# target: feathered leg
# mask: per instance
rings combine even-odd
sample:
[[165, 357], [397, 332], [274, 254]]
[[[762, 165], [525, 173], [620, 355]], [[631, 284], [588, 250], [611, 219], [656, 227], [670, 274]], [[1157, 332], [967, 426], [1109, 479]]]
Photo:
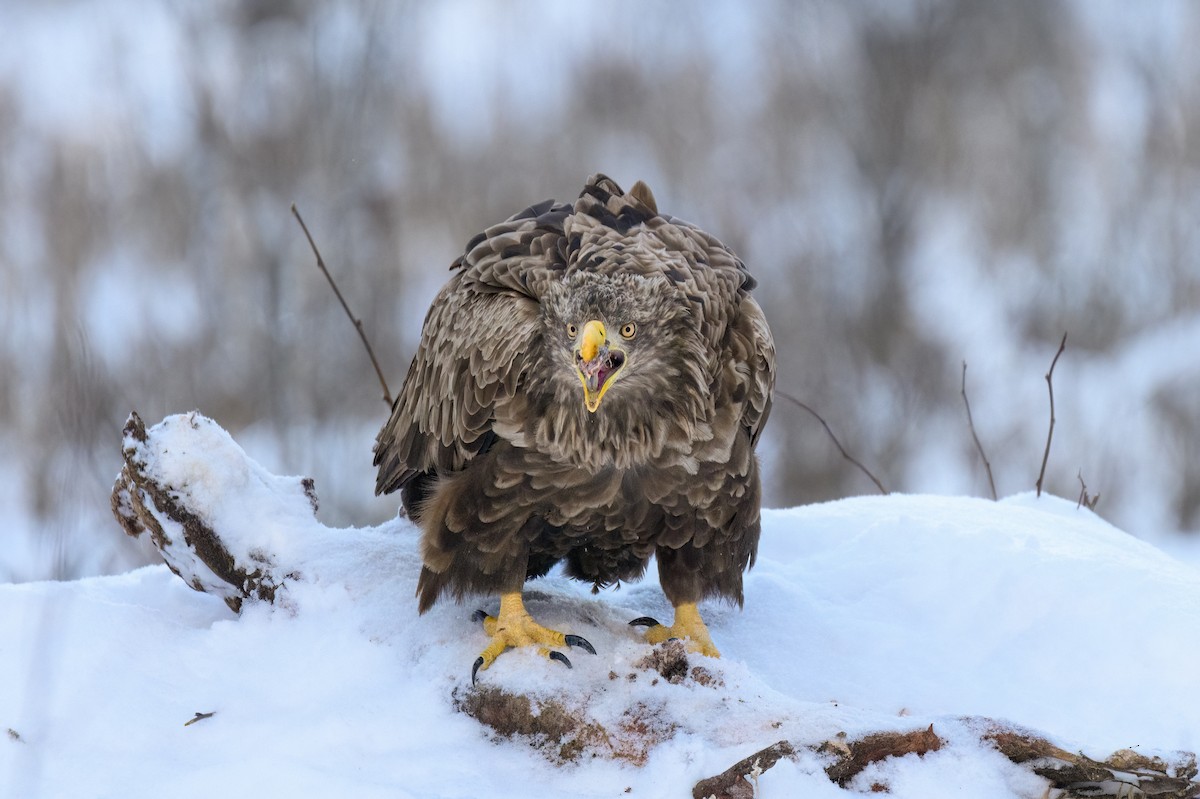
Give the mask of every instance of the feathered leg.
[[[546, 523], [539, 516], [521, 515], [521, 508], [508, 502], [508, 514], [500, 513], [487, 502], [504, 503], [505, 499], [490, 497], [486, 486], [495, 482], [486, 468], [494, 457], [480, 462], [476, 469], [442, 477], [421, 488], [418, 507], [422, 533], [422, 555], [424, 564], [418, 582], [419, 611], [424, 613], [446, 592], [461, 600], [468, 594], [500, 594], [500, 609], [495, 618], [479, 610], [475, 614], [491, 641], [472, 666], [472, 683], [480, 669], [486, 669], [510, 647], [536, 646], [543, 655], [571, 667], [569, 659], [551, 647], [575, 646], [595, 654], [593, 646], [582, 637], [551, 630], [535, 622], [523, 606], [521, 587], [530, 575], [529, 543]], [[532, 563], [535, 570], [544, 573], [554, 561]]]
[[722, 527], [706, 528], [700, 518], [690, 531], [681, 525], [682, 531], [691, 533], [690, 539], [678, 546], [659, 546], [656, 551], [661, 585], [675, 612], [674, 622], [668, 627], [649, 617], [636, 618], [630, 625], [648, 627], [644, 638], [653, 645], [673, 638], [685, 641], [689, 650], [711, 657], [720, 657], [696, 604], [703, 598], [718, 597], [734, 602], [740, 607], [743, 600], [743, 572], [754, 562], [760, 530], [757, 471], [752, 469], [747, 487], [735, 511]]
[[[644, 638], [653, 645], [672, 639], [684, 640], [689, 650], [711, 657], [720, 657], [719, 653], [700, 614], [697, 603], [704, 594], [706, 586], [711, 594], [722, 581], [715, 581], [712, 573], [702, 574], [703, 569], [713, 563], [712, 551], [704, 553], [689, 544], [677, 549], [660, 547], [657, 553], [661, 586], [674, 607], [675, 616], [672, 625], [663, 625], [653, 618], [643, 617], [631, 621], [629, 625], [648, 627]], [[737, 584], [735, 600], [741, 599], [740, 570], [734, 570], [734, 578]]]

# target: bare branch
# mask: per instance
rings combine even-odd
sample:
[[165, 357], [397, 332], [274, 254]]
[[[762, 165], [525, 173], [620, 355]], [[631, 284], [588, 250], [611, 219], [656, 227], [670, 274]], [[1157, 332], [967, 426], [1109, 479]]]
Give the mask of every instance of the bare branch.
[[745, 780], [753, 774], [760, 774], [771, 768], [782, 758], [796, 759], [797, 755], [794, 746], [786, 740], [781, 740], [739, 761], [720, 774], [697, 782], [693, 789], [692, 796], [699, 799], [705, 797], [726, 797], [758, 795]]
[[1065, 349], [1065, 345], [1068, 333], [1064, 332], [1060, 345], [1051, 363], [1049, 370], [1045, 376], [1048, 385], [1050, 409], [1050, 420], [1047, 441], [1041, 466], [1036, 486], [1037, 496], [1040, 497], [1042, 491], [1045, 473], [1051, 446], [1052, 437], [1055, 424], [1054, 397], [1053, 392], [1052, 377], [1055, 366], [1059, 358]]
[[291, 206], [291, 211], [299, 223], [316, 258], [318, 266], [324, 274], [340, 303], [357, 330], [383, 389], [385, 403], [390, 407], [394, 403], [382, 371], [364, 331], [362, 321], [354, 316], [324, 262], [315, 242], [297, 208], [294, 202]]
[[978, 436], [974, 425], [970, 406], [966, 391], [966, 380], [967, 364], [964, 359], [962, 366], [962, 378], [961, 393], [966, 410], [970, 432], [985, 467], [993, 500], [998, 499], [992, 470], [988, 459]]
[[813, 409], [795, 397], [785, 392], [775, 389], [774, 395], [787, 400], [814, 416], [821, 424], [843, 457], [854, 465], [866, 475], [876, 486], [882, 494], [889, 494], [888, 490], [881, 483], [865, 466], [846, 451], [823, 418]]
[[215, 711], [213, 712], [196, 712], [193, 718], [186, 722], [185, 722], [183, 726], [189, 726], [199, 721], [213, 717], [215, 715]]

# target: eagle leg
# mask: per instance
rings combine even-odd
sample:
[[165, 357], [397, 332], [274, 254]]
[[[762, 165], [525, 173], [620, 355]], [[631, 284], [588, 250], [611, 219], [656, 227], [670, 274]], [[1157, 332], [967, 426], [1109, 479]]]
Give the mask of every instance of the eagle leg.
[[644, 637], [650, 644], [656, 644], [673, 639], [680, 639], [686, 641], [688, 650], [710, 657], [721, 657], [713, 641], [695, 603], [688, 602], [675, 605], [675, 619], [672, 625], [666, 627], [651, 617], [641, 617], [630, 622], [630, 626], [643, 626], [648, 627]]
[[550, 647], [572, 646], [580, 648], [592, 654], [596, 654], [594, 647], [581, 636], [561, 633], [538, 624], [525, 609], [520, 591], [502, 594], [499, 613], [494, 618], [479, 610], [474, 614], [475, 620], [482, 620], [485, 631], [493, 640], [476, 660], [472, 668], [472, 684], [476, 681], [477, 672], [481, 669], [486, 670], [508, 647], [537, 646], [541, 654], [571, 668], [570, 660], [563, 653], [551, 650]]

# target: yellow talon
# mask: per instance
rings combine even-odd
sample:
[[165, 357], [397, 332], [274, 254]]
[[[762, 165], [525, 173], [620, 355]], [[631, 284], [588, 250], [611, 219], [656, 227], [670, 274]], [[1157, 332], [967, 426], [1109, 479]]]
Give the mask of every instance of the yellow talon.
[[675, 620], [671, 626], [660, 625], [652, 626], [645, 632], [645, 639], [652, 644], [657, 644], [674, 638], [684, 640], [688, 650], [710, 657], [719, 658], [720, 654], [713, 641], [695, 603], [683, 603], [675, 607]]
[[483, 619], [484, 631], [493, 639], [477, 659], [472, 670], [472, 682], [480, 668], [485, 670], [509, 647], [537, 646], [540, 654], [563, 663], [570, 668], [570, 661], [562, 653], [554, 651], [550, 647], [577, 646], [595, 655], [595, 650], [589, 642], [577, 635], [566, 635], [538, 624], [524, 608], [520, 591], [501, 595], [500, 609], [496, 617], [486, 615]]

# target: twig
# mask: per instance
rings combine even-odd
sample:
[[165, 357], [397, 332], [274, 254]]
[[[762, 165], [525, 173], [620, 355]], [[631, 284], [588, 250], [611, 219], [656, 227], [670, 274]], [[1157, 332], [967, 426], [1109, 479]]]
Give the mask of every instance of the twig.
[[[785, 740], [781, 740], [736, 763], [722, 773], [697, 782], [693, 788], [692, 795], [696, 799], [702, 799], [706, 797], [723, 797], [746, 796], [747, 777], [755, 787], [759, 777], [783, 758], [796, 759], [797, 753], [792, 744]], [[751, 795], [758, 796], [757, 788]]]
[[186, 722], [185, 722], [183, 726], [189, 726], [199, 721], [213, 717], [215, 715], [215, 711], [206, 713], [196, 712], [193, 718]]
[[1041, 495], [1046, 468], [1050, 451], [1053, 432], [1055, 424], [1054, 397], [1053, 392], [1052, 377], [1055, 366], [1059, 358], [1065, 349], [1065, 345], [1068, 333], [1064, 332], [1060, 345], [1051, 363], [1049, 370], [1045, 376], [1048, 385], [1050, 409], [1050, 418], [1048, 436], [1040, 471], [1036, 485], [1037, 497]]
[[382, 371], [364, 331], [362, 321], [354, 316], [324, 262], [315, 242], [297, 208], [294, 202], [291, 206], [291, 211], [299, 223], [316, 258], [318, 266], [324, 274], [346, 313], [356, 328], [378, 377], [384, 392], [384, 400], [390, 408], [394, 403]]
[[791, 402], [815, 417], [821, 424], [843, 457], [854, 465], [860, 470], [874, 483], [881, 493], [886, 495], [890, 493], [875, 476], [865, 466], [846, 451], [823, 418], [813, 409], [795, 397], [785, 392], [775, 389], [775, 395]]
[[965, 406], [970, 431], [976, 447], [983, 461], [988, 479], [993, 500], [997, 500], [998, 498], [991, 467], [975, 428], [966, 391], [966, 381], [967, 364], [964, 359], [962, 366], [962, 378], [961, 393]]

